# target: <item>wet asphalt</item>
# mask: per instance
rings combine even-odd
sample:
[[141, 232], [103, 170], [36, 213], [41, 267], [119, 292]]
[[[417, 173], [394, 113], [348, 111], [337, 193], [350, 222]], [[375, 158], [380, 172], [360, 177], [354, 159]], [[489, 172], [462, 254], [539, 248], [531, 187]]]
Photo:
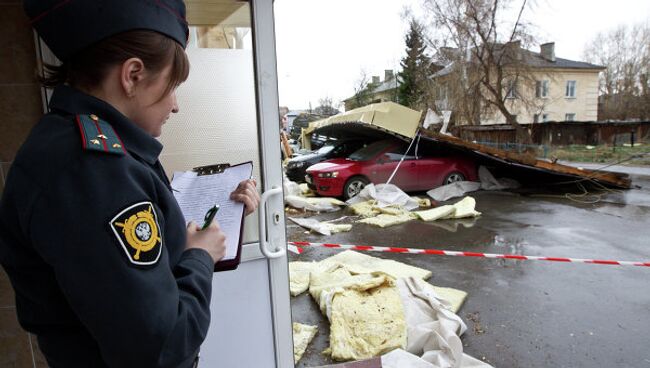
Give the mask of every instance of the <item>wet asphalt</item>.
[[[498, 367], [650, 367], [650, 267], [631, 267], [538, 261], [499, 260], [482, 258], [378, 253], [368, 252], [373, 256], [392, 259], [432, 271], [433, 275], [428, 281], [435, 285], [460, 289], [470, 293], [459, 313], [469, 329], [463, 336], [464, 352]], [[477, 201], [476, 209], [483, 215], [474, 220], [448, 220], [430, 223], [415, 221], [383, 229], [355, 223], [351, 232], [325, 236], [309, 233], [288, 220], [287, 238], [292, 241], [329, 242], [333, 243], [439, 249], [538, 256], [640, 261], [650, 262], [650, 169], [631, 169], [623, 167], [617, 169], [630, 172], [635, 188], [624, 191], [605, 192], [598, 195], [566, 195], [566, 191], [527, 190], [519, 192], [475, 192], [471, 194]], [[314, 301], [305, 293], [292, 299], [292, 314], [294, 322], [319, 325], [319, 332], [296, 367], [309, 367], [333, 363], [320, 353], [328, 346], [329, 327]], [[290, 256], [290, 261], [320, 260], [335, 254], [336, 250], [307, 247], [303, 254]], [[311, 216], [321, 220], [329, 220], [352, 214], [347, 210]], [[573, 188], [573, 194], [579, 194], [581, 189]], [[303, 215], [288, 213], [287, 217]]]

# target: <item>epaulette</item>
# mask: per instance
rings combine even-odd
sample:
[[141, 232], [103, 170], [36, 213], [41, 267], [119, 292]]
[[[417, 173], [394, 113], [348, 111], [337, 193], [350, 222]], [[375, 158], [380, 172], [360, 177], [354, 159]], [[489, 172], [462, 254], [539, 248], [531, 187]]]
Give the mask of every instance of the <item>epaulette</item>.
[[76, 121], [81, 133], [82, 142], [84, 150], [92, 150], [121, 155], [126, 154], [126, 151], [121, 140], [110, 124], [100, 119], [94, 114], [88, 115], [76, 115]]

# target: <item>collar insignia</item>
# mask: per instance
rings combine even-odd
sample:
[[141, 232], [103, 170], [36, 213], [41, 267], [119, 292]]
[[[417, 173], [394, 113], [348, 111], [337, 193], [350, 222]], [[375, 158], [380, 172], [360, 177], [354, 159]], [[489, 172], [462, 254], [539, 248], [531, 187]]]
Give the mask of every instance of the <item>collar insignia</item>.
[[77, 115], [75, 119], [81, 134], [83, 150], [98, 151], [111, 154], [124, 155], [126, 152], [120, 138], [109, 123], [101, 119], [97, 116], [93, 114], [88, 115]]
[[151, 265], [158, 262], [162, 249], [162, 235], [158, 223], [156, 212], [151, 202], [139, 202], [123, 210], [111, 220], [110, 225], [125, 253], [128, 259], [132, 264], [139, 265]]

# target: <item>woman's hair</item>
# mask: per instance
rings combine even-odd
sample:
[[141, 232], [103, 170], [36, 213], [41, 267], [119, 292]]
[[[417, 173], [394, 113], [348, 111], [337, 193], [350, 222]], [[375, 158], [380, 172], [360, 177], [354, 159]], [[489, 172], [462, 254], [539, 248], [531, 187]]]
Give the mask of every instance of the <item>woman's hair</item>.
[[169, 37], [153, 31], [143, 30], [134, 30], [117, 34], [107, 38], [77, 53], [66, 62], [59, 66], [44, 64], [45, 75], [40, 76], [41, 84], [46, 87], [53, 87], [66, 83], [74, 87], [86, 90], [91, 90], [101, 84], [112, 66], [121, 64], [128, 59], [135, 57], [142, 60], [146, 69], [155, 74], [160, 72], [168, 65], [172, 65], [169, 82], [165, 91], [161, 98], [187, 79], [189, 72], [189, 62], [182, 46]]

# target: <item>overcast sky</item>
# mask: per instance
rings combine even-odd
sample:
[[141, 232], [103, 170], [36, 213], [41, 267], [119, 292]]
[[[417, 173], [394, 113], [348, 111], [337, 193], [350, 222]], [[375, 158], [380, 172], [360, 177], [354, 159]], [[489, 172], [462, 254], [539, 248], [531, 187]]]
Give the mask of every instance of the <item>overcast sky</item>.
[[[329, 97], [338, 102], [353, 95], [355, 83], [360, 79], [362, 69], [369, 75], [379, 75], [383, 81], [385, 69], [399, 70], [399, 62], [405, 54], [404, 36], [408, 26], [401, 16], [404, 7], [410, 7], [416, 15], [420, 8], [420, 0], [275, 0], [275, 15], [280, 105], [295, 109], [315, 108], [322, 97]], [[536, 0], [533, 6], [526, 9], [524, 15], [528, 21], [534, 23], [540, 43], [555, 41], [556, 56], [573, 60], [581, 60], [583, 47], [596, 33], [606, 31], [623, 24], [650, 22], [650, 0]]]

